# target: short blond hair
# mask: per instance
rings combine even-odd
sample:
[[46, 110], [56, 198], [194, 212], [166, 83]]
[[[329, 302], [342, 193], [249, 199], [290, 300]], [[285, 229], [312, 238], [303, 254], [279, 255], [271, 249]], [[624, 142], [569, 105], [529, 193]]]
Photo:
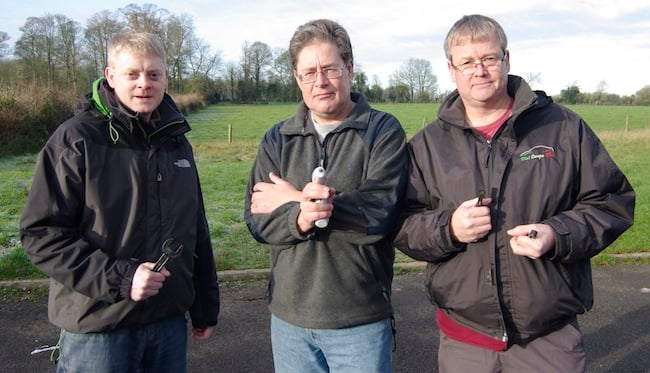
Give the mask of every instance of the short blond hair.
[[137, 56], [156, 56], [161, 58], [164, 65], [166, 62], [166, 56], [164, 48], [158, 36], [154, 34], [145, 32], [140, 32], [129, 30], [117, 34], [109, 42], [107, 50], [107, 63], [109, 67], [114, 67], [114, 63], [117, 55], [123, 52], [128, 52]]

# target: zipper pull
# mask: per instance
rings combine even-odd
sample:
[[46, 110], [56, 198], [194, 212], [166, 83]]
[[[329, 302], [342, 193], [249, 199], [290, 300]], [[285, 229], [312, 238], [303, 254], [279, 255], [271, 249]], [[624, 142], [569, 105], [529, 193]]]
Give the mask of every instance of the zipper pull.
[[326, 157], [327, 159], [326, 147], [328, 140], [329, 133], [322, 142], [320, 150], [320, 155], [319, 166], [325, 169], [326, 169]]
[[485, 278], [486, 284], [491, 285], [495, 285], [494, 282], [493, 277], [493, 271], [491, 268], [487, 273]]
[[488, 168], [489, 160], [491, 155], [492, 149], [492, 142], [491, 140], [487, 140], [487, 148], [488, 146], [485, 162], [484, 167], [487, 168]]

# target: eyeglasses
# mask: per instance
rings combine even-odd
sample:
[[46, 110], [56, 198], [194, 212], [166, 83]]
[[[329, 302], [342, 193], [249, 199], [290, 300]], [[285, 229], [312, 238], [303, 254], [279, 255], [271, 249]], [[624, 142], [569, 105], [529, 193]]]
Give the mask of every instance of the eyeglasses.
[[330, 67], [331, 68], [326, 68], [319, 71], [312, 71], [301, 74], [298, 75], [298, 79], [301, 83], [306, 84], [315, 82], [319, 73], [321, 73], [328, 79], [336, 79], [342, 76], [345, 69], [344, 67], [340, 67], [336, 68]]
[[506, 52], [504, 51], [503, 57], [499, 58], [495, 56], [486, 56], [482, 58], [480, 62], [467, 61], [457, 66], [450, 62], [452, 67], [464, 75], [471, 75], [475, 73], [479, 65], [483, 66], [484, 69], [492, 71], [496, 71], [501, 67], [501, 63], [505, 60]]

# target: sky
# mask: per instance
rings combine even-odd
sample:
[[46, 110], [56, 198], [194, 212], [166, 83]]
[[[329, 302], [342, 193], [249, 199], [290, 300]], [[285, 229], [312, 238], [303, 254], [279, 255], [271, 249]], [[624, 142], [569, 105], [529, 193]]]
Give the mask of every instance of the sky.
[[297, 27], [312, 19], [327, 18], [337, 21], [348, 31], [352, 42], [355, 66], [366, 74], [371, 84], [376, 80], [384, 87], [388, 86], [390, 76], [411, 58], [430, 61], [441, 92], [453, 90], [455, 86], [450, 78], [442, 45], [447, 32], [456, 20], [467, 14], [482, 14], [497, 19], [508, 36], [511, 66], [510, 73], [531, 79], [532, 87], [556, 96], [569, 86], [577, 85], [581, 92], [594, 92], [599, 90], [620, 95], [631, 95], [650, 84], [650, 0], [537, 0], [515, 1], [510, 0], [439, 2], [420, 0], [320, 0], [314, 3], [301, 0], [163, 0], [139, 2], [118, 0], [110, 2], [27, 0], [27, 4], [5, 6], [0, 16], [0, 30], [9, 33], [11, 47], [21, 37], [20, 29], [29, 17], [62, 14], [85, 27], [87, 19], [96, 13], [106, 10], [114, 12], [131, 4], [153, 4], [175, 15], [188, 14], [194, 21], [194, 33], [220, 54], [224, 63], [239, 61], [244, 43], [262, 42], [273, 48], [287, 49], [291, 37]]

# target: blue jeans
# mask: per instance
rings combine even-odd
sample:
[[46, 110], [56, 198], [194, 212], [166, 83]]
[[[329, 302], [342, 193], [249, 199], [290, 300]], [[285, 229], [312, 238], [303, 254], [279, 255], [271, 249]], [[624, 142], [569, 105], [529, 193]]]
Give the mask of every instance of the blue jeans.
[[111, 332], [79, 334], [62, 331], [60, 343], [60, 357], [57, 364], [57, 373], [82, 372], [104, 373], [125, 372], [167, 372], [172, 373], [187, 372], [187, 326], [185, 315], [181, 314], [137, 328], [130, 328], [118, 329]]
[[390, 319], [363, 325], [341, 329], [309, 329], [298, 327], [283, 321], [272, 315], [271, 320], [271, 336], [275, 373], [282, 373], [294, 372], [299, 373], [324, 372], [333, 372], [380, 373], [392, 371], [392, 329]]

